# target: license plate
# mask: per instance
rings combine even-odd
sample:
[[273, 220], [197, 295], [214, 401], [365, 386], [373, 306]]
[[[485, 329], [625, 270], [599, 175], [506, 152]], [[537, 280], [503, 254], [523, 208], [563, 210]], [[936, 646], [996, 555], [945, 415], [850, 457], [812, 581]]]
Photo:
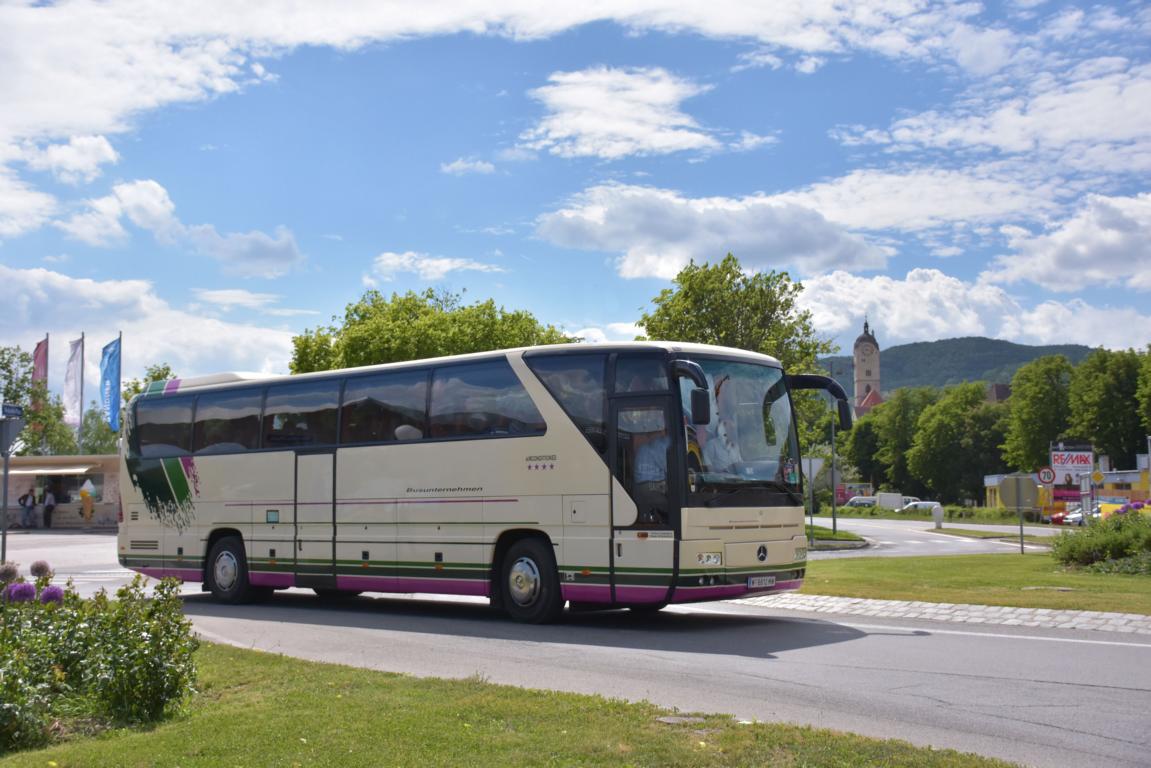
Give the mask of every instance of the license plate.
[[775, 576], [751, 576], [753, 577], [748, 577], [747, 586], [750, 589], [774, 587], [776, 581]]

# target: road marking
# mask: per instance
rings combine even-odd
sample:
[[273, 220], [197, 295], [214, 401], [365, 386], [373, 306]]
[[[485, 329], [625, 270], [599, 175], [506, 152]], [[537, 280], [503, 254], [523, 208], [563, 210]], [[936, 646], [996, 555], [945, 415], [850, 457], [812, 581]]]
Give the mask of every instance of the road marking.
[[[915, 628], [903, 626], [863, 624], [838, 619], [839, 614], [827, 614], [827, 619], [812, 619], [785, 617], [777, 617], [788, 621], [828, 623], [859, 629], [876, 631], [980, 637], [984, 637], [1108, 646], [1140, 648], [1151, 650], [1151, 643], [1132, 643], [1117, 641], [1093, 640], [1074, 638], [1064, 638], [1029, 635], [928, 628]], [[720, 610], [681, 605], [675, 605], [663, 610], [676, 613], [694, 613], [714, 615], [762, 615], [751, 613], [742, 613], [737, 610]]]

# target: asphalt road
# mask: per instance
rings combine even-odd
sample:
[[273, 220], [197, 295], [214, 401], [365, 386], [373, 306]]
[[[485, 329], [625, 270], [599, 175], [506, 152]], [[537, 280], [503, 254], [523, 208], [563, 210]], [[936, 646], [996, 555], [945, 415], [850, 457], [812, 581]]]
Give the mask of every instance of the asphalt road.
[[[836, 525], [839, 529], [855, 533], [867, 539], [870, 545], [864, 549], [833, 552], [814, 552], [809, 555], [813, 560], [831, 557], [918, 556], [1019, 552], [1019, 526], [981, 525], [958, 522], [945, 522], [943, 529], [968, 529], [1001, 531], [1007, 536], [1014, 536], [1013, 540], [993, 540], [965, 538], [935, 531], [933, 522], [914, 520], [891, 520], [864, 518], [839, 518]], [[1024, 526], [1024, 532], [1029, 535], [1050, 536], [1058, 535], [1062, 529], [1056, 526]], [[831, 529], [833, 523], [829, 517], [814, 517], [815, 524]], [[1043, 548], [1025, 544], [1025, 549], [1038, 551]]]
[[[1117, 637], [1109, 633], [985, 626], [964, 628], [927, 621], [844, 619], [725, 602], [670, 609], [652, 618], [641, 618], [624, 611], [569, 616], [564, 624], [543, 627], [519, 626], [490, 611], [482, 600], [369, 595], [343, 603], [324, 603], [304, 590], [281, 593], [264, 606], [218, 606], [189, 584], [185, 609], [204, 638], [300, 657], [418, 675], [462, 677], [478, 674], [493, 682], [646, 700], [687, 711], [721, 711], [747, 719], [795, 722], [996, 756], [1036, 766], [1151, 766], [1151, 637]], [[60, 577], [71, 576], [84, 592], [128, 578], [115, 564], [113, 538], [106, 535], [28, 534], [9, 538], [10, 557], [26, 566], [34, 559], [48, 559]]]

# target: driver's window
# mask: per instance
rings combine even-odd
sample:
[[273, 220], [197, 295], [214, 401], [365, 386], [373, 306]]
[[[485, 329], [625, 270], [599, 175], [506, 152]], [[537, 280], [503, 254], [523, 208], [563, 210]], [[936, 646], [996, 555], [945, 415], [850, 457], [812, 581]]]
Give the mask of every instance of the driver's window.
[[667, 523], [668, 456], [671, 445], [665, 409], [660, 405], [638, 405], [619, 408], [616, 429], [616, 477], [636, 502], [638, 510], [637, 525], [658, 525]]

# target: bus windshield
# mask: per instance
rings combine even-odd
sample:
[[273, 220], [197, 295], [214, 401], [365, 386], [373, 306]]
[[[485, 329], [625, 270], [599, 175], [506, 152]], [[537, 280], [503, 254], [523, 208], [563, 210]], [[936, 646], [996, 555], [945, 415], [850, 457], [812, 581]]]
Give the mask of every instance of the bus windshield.
[[[756, 364], [704, 358], [695, 360], [704, 370], [712, 397], [711, 423], [695, 425], [685, 418], [688, 500], [689, 506], [802, 506], [798, 461], [798, 444], [789, 396], [782, 369]], [[680, 379], [682, 402], [689, 403], [690, 380]]]

